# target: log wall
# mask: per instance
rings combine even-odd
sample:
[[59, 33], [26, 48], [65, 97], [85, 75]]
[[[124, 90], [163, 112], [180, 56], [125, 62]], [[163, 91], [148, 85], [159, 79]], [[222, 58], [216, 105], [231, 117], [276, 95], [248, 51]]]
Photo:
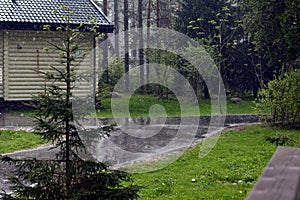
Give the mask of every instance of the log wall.
[[[49, 82], [46, 82], [43, 73], [38, 73], [41, 72], [51, 71], [52, 66], [57, 67], [61, 67], [59, 55], [59, 52], [52, 47], [49, 42], [58, 44], [62, 44], [62, 40], [58, 38], [61, 36], [56, 33], [47, 32], [39, 31], [41, 32], [31, 31], [2, 31], [0, 34], [0, 67], [1, 65], [0, 74], [0, 97], [10, 101], [19, 100], [31, 100], [32, 96], [44, 91], [46, 86], [53, 83]], [[82, 60], [80, 52], [88, 52], [88, 55], [77, 67], [82, 69], [90, 67], [94, 65], [93, 54], [93, 34], [88, 34], [80, 45], [82, 49], [79, 52], [77, 60]], [[48, 47], [48, 51], [44, 50]]]

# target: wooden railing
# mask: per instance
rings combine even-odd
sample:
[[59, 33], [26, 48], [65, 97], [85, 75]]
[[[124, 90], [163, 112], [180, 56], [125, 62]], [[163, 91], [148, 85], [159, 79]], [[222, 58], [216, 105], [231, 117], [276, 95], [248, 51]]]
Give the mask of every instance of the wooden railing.
[[264, 170], [259, 179], [250, 193], [247, 198], [247, 200], [300, 200], [300, 148], [279, 147]]

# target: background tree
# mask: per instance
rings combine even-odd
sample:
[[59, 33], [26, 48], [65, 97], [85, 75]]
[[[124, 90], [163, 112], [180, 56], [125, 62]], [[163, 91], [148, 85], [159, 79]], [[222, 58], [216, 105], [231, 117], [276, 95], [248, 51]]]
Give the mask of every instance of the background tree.
[[[239, 20], [236, 19], [231, 9], [231, 5], [224, 4], [224, 6], [218, 11], [213, 19], [206, 21], [201, 17], [196, 20], [190, 21], [188, 28], [191, 29], [190, 33], [197, 36], [198, 41], [204, 46], [214, 60], [218, 68], [222, 75], [226, 74], [228, 62], [228, 58], [226, 54], [231, 48], [236, 48], [236, 44], [239, 43], [240, 38], [238, 37], [239, 35], [237, 34], [240, 27], [239, 24]], [[220, 91], [223, 80], [219, 78], [219, 93]], [[220, 107], [220, 112], [223, 113], [223, 108]], [[218, 103], [220, 100], [218, 97]]]
[[[152, 4], [152, 0], [148, 0], [147, 9], [147, 27], [146, 25], [147, 29], [147, 41], [146, 48], [149, 49], [149, 44], [151, 32], [150, 30], [151, 26], [151, 18]], [[149, 95], [150, 93], [149, 76], [150, 72], [149, 71], [149, 65], [150, 61], [147, 55], [146, 58], [146, 90]], [[148, 53], [147, 51], [146, 56]]]
[[180, 13], [181, 14], [177, 16], [176, 21], [175, 29], [180, 32], [186, 34], [191, 37], [193, 38], [197, 38], [198, 37], [197, 32], [194, 31], [188, 28], [190, 22], [199, 18], [203, 18], [203, 25], [202, 25], [204, 29], [208, 29], [209, 25], [208, 21], [213, 20], [215, 20], [217, 11], [220, 11], [227, 1], [221, 0], [213, 0], [209, 1], [203, 0], [183, 0], [181, 9]]
[[[127, 30], [130, 32], [138, 27], [142, 29], [144, 27], [155, 27], [158, 26], [171, 28], [174, 24], [176, 13], [177, 15], [178, 5], [183, 0], [152, 1], [148, 0], [112, 1], [101, 0], [101, 5], [107, 5], [109, 11], [108, 16], [112, 17], [116, 26], [115, 32], [116, 36], [119, 30]], [[139, 35], [134, 34], [132, 35], [128, 35], [128, 44], [127, 41], [127, 34], [124, 35], [124, 51], [118, 51], [119, 47], [119, 37], [115, 37], [115, 44], [109, 47], [116, 56], [122, 58], [124, 62], [124, 73], [137, 64], [136, 59], [138, 57], [140, 67], [141, 66], [139, 76], [141, 85], [145, 85], [147, 91], [151, 93], [149, 85], [149, 69], [145, 62], [147, 61], [146, 48], [147, 50], [147, 44], [141, 44], [143, 35], [139, 33]], [[114, 85], [108, 82], [113, 79], [106, 77], [107, 71], [99, 80], [103, 81], [99, 84], [104, 88], [111, 89]], [[131, 47], [132, 51], [127, 55], [123, 53], [127, 51], [126, 46]], [[148, 28], [147, 34], [145, 37], [151, 37], [150, 29]], [[141, 87], [140, 92], [144, 91], [145, 87]], [[139, 37], [139, 41], [135, 39]]]
[[[272, 75], [270, 67], [264, 67], [267, 61], [262, 58], [261, 54], [255, 47], [253, 37], [241, 27], [243, 15], [241, 11], [240, 1], [213, 1], [209, 2], [199, 1], [195, 1], [185, 0], [183, 6], [182, 10], [177, 20], [176, 28], [181, 31], [200, 41], [207, 49], [210, 54], [214, 57], [217, 64], [221, 70], [222, 77], [226, 87], [227, 94], [230, 96], [257, 96], [258, 90], [263, 84], [262, 79], [270, 75]], [[207, 88], [204, 86], [204, 95], [207, 99], [209, 97]], [[223, 9], [227, 7], [229, 16], [225, 18]], [[221, 66], [218, 60], [223, 61]], [[253, 13], [249, 14], [250, 18], [253, 14]], [[210, 51], [217, 48], [218, 50]], [[226, 39], [228, 36], [229, 40]]]
[[144, 31], [143, 24], [143, 0], [138, 0], [138, 23], [139, 33], [138, 31], [139, 39], [139, 44], [138, 48], [139, 56], [140, 76], [141, 93], [144, 94], [145, 90], [144, 83], [145, 85], [144, 75], [145, 77], [144, 62], [145, 64], [144, 55], [144, 47], [145, 47], [144, 43], [144, 39], [143, 29]]
[[114, 0], [114, 20], [115, 32], [114, 30], [115, 38], [115, 51], [116, 57], [117, 57], [121, 56], [119, 54], [119, 7], [118, 0]]
[[128, 0], [124, 0], [124, 41], [125, 45], [124, 50], [125, 55], [124, 60], [125, 84], [125, 92], [129, 92], [129, 74], [127, 73], [129, 70], [129, 32], [128, 34], [129, 28], [129, 9]]
[[273, 79], [273, 73], [278, 75], [281, 71], [285, 71], [290, 67], [298, 67], [296, 61], [300, 55], [300, 16], [299, 12], [300, 6], [300, 0], [294, 0], [278, 1], [268, 0], [256, 1], [250, 0], [241, 0], [241, 6], [243, 13], [243, 23], [249, 39], [254, 44], [255, 52], [259, 60], [257, 67], [263, 68], [257, 70], [265, 71], [262, 78], [264, 82]]
[[[211, 1], [207, 1], [183, 0], [181, 10], [179, 15], [176, 20], [175, 29], [180, 32], [184, 33], [193, 38], [202, 40], [202, 44], [206, 45], [208, 51], [216, 58], [217, 56], [216, 51], [211, 51], [210, 45], [211, 45], [212, 41], [211, 39], [215, 39], [214, 36], [217, 33], [212, 31], [216, 31], [215, 27], [212, 29], [212, 26], [216, 26], [209, 23], [216, 20], [216, 15], [217, 11], [220, 11], [225, 4], [224, 2], [216, 0]], [[204, 85], [203, 90], [205, 98], [209, 98], [208, 90], [204, 82], [199, 79], [200, 77], [193, 75], [194, 70], [188, 65], [184, 65], [178, 70], [183, 74], [189, 78], [194, 90], [199, 88], [199, 83]], [[211, 42], [207, 43], [203, 43], [205, 38], [211, 38], [206, 41], [211, 41]]]
[[[300, 65], [299, 61], [300, 55], [300, 0], [275, 1], [271, 0], [256, 1], [250, 0], [242, 0], [241, 5], [243, 13], [243, 22], [249, 43], [253, 44], [252, 52], [249, 55], [258, 59], [254, 68], [260, 80], [260, 84], [262, 89], [259, 94], [258, 102], [257, 106], [259, 110], [271, 114], [271, 119], [267, 115], [267, 119], [272, 125], [289, 126], [294, 126], [299, 123], [299, 70]], [[294, 71], [293, 69], [298, 69]]]
[[[109, 80], [109, 74], [108, 70], [106, 70], [108, 67], [108, 46], [106, 42], [104, 42], [103, 49], [102, 48], [103, 53], [102, 62], [102, 68], [105, 72], [106, 82], [107, 84]], [[106, 16], [108, 16], [108, 0], [103, 0], [103, 11]], [[100, 39], [103, 41], [104, 41], [108, 38], [107, 34], [104, 34], [102, 38]]]

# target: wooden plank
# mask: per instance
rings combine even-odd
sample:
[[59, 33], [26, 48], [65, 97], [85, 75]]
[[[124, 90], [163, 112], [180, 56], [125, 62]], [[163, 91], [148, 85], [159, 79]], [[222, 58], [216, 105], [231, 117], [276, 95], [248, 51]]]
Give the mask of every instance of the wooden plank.
[[264, 170], [258, 181], [248, 196], [247, 200], [300, 200], [300, 148], [279, 147]]

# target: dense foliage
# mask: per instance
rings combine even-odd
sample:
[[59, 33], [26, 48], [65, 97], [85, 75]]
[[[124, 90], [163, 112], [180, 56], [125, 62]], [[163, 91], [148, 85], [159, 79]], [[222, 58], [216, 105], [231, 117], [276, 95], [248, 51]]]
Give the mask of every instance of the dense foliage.
[[298, 127], [299, 129], [300, 121], [300, 70], [291, 70], [283, 75], [269, 82], [265, 88], [260, 91], [259, 100], [257, 104], [257, 108], [263, 113], [268, 113], [271, 114], [266, 116], [266, 120], [274, 125], [286, 126], [293, 127]]
[[295, 60], [300, 57], [300, 13], [299, 15], [300, 4], [300, 0], [287, 0], [283, 1], [269, 0], [256, 1], [254, 0], [241, 0], [241, 6], [243, 13], [243, 20], [247, 34], [254, 41], [256, 49], [264, 61], [267, 66], [280, 68], [282, 65], [288, 68], [290, 64], [294, 64]]
[[[274, 75], [278, 76], [282, 71], [286, 71], [290, 68], [299, 68], [300, 64], [300, 56], [299, 52], [300, 44], [300, 29], [299, 0], [276, 1], [272, 0], [254, 1], [256, 0], [228, 1], [212, 1], [206, 2], [202, 1], [184, 0], [182, 10], [177, 18], [176, 29], [196, 39], [201, 41], [215, 59], [216, 63], [221, 61], [220, 70], [229, 95], [246, 95], [257, 96], [258, 90], [264, 87], [266, 83], [274, 78]], [[227, 12], [227, 18], [222, 17], [222, 12], [225, 7], [229, 9]], [[222, 60], [219, 59], [222, 54]], [[218, 49], [213, 51], [210, 49]]]
[[[176, 29], [188, 35], [201, 43], [210, 54], [221, 72], [226, 88], [228, 96], [233, 96], [237, 95], [242, 96], [256, 94], [258, 85], [255, 73], [250, 69], [243, 66], [246, 65], [252, 66], [251, 60], [247, 59], [249, 44], [245, 39], [245, 34], [241, 22], [242, 15], [240, 11], [240, 7], [233, 1], [223, 1], [225, 0], [207, 2], [201, 1], [195, 1], [185, 0], [180, 15], [178, 16]], [[205, 88], [205, 84], [202, 83], [203, 92], [205, 97], [208, 98]]]

